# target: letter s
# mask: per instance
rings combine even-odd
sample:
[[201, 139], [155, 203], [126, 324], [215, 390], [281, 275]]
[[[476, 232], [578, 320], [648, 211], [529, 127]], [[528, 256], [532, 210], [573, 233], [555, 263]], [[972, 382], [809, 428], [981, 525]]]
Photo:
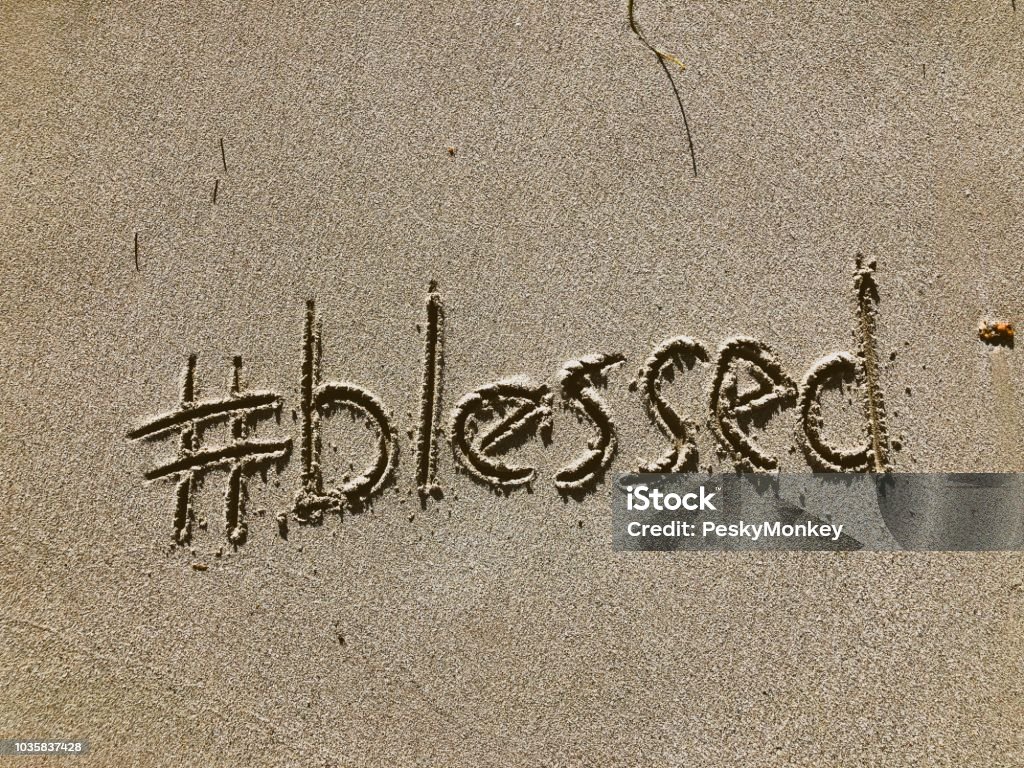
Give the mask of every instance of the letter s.
[[639, 485], [634, 488], [634, 495], [636, 499], [632, 508], [639, 511], [646, 511], [650, 506], [650, 498], [644, 493], [648, 490], [648, 486], [644, 485]]

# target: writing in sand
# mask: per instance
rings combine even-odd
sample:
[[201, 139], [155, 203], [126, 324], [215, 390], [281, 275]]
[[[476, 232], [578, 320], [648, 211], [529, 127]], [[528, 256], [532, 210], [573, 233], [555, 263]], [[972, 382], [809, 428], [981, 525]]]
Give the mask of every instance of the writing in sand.
[[[653, 350], [629, 386], [641, 396], [646, 415], [665, 438], [664, 453], [636, 467], [642, 472], [693, 472], [699, 470], [698, 417], [683, 415], [667, 396], [667, 384], [702, 367], [711, 367], [703, 422], [710, 427], [720, 453], [742, 471], [767, 472], [778, 469], [779, 459], [756, 441], [755, 429], [783, 409], [796, 408], [795, 441], [813, 469], [837, 472], [885, 471], [890, 463], [884, 404], [879, 380], [875, 332], [878, 298], [873, 264], [858, 257], [854, 277], [856, 349], [828, 354], [811, 365], [799, 384], [791, 378], [768, 345], [747, 336], [727, 339], [713, 356], [706, 344], [687, 336], [670, 337]], [[413, 439], [412, 468], [422, 503], [442, 495], [436, 467], [439, 444], [448, 442], [458, 467], [477, 482], [504, 494], [537, 482], [537, 467], [515, 462], [514, 450], [533, 438], [550, 445], [556, 399], [592, 432], [576, 457], [553, 474], [553, 485], [567, 497], [580, 498], [596, 488], [615, 459], [618, 439], [615, 418], [600, 391], [610, 371], [626, 361], [621, 353], [601, 352], [565, 363], [552, 382], [538, 382], [525, 375], [488, 383], [459, 397], [444, 420], [441, 410], [444, 375], [444, 304], [433, 282], [427, 295], [421, 398], [417, 425], [408, 432]], [[305, 313], [299, 374], [298, 445], [301, 473], [292, 508], [277, 515], [280, 532], [286, 536], [289, 519], [306, 524], [321, 523], [325, 514], [363, 511], [394, 481], [399, 468], [399, 441], [394, 416], [380, 396], [357, 383], [325, 379], [321, 350], [322, 332], [314, 301], [308, 301]], [[294, 452], [293, 437], [267, 438], [256, 436], [261, 421], [279, 417], [285, 398], [270, 390], [246, 390], [242, 385], [242, 359], [235, 357], [229, 391], [222, 397], [200, 399], [196, 390], [196, 354], [185, 366], [179, 403], [170, 411], [147, 419], [127, 432], [129, 440], [175, 440], [178, 450], [168, 459], [143, 473], [148, 481], [170, 481], [175, 489], [174, 538], [181, 545], [191, 540], [195, 521], [194, 499], [199, 486], [210, 473], [226, 472], [225, 533], [236, 546], [247, 540], [246, 506], [250, 478], [290, 462]], [[365, 466], [328, 485], [322, 469], [324, 427], [341, 412], [346, 412], [371, 435]], [[857, 445], [836, 446], [826, 438], [822, 394], [828, 389], [850, 385], [861, 393], [864, 426]], [[207, 428], [226, 423], [226, 438], [221, 444], [207, 445]]]

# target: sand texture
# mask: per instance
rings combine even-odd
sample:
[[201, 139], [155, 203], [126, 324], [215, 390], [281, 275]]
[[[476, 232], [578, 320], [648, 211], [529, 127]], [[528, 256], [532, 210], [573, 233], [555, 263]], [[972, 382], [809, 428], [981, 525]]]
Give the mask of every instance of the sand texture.
[[[1024, 766], [1024, 558], [1017, 554], [614, 554], [610, 547], [609, 475], [639, 469], [1024, 471], [1023, 349], [978, 339], [979, 322], [1024, 322], [1024, 8], [1010, 2], [529, 3], [121, 2], [0, 2], [0, 737], [90, 739], [89, 756], [56, 760], [0, 757], [0, 765], [184, 766], [984, 766]], [[746, 398], [765, 415], [741, 429], [708, 395], [717, 379], [729, 398]]]

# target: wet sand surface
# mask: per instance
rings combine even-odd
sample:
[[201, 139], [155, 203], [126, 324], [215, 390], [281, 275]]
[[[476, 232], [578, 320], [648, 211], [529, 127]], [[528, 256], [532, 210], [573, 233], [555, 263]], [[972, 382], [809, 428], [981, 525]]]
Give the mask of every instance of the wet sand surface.
[[[693, 423], [700, 468], [728, 469], [746, 459], [719, 447], [707, 397], [719, 349], [735, 338], [753, 338], [797, 384], [822, 359], [841, 351], [865, 361], [854, 265], [876, 260], [870, 330], [876, 390], [884, 395], [887, 466], [903, 471], [1024, 471], [1024, 359], [1017, 348], [978, 340], [982, 320], [1024, 321], [1024, 223], [1020, 206], [1024, 161], [1024, 10], [993, 3], [634, 4], [596, 6], [420, 3], [391, 7], [213, 2], [187, 10], [165, 3], [11, 3], [1, 9], [0, 292], [0, 566], [0, 737], [90, 739], [82, 765], [1021, 766], [1023, 560], [1019, 554], [618, 554], [611, 552], [609, 476], [657, 459], [668, 447], [634, 383], [656, 346], [678, 335], [700, 341], [710, 358], [675, 380], [665, 396]], [[508, 381], [537, 393], [538, 422], [511, 429], [500, 461], [536, 471], [528, 483], [498, 487], [457, 442], [459, 406], [473, 409], [472, 393]], [[194, 431], [183, 449], [180, 425], [155, 439], [129, 439], [129, 432], [193, 402], [263, 393], [275, 401], [253, 419]], [[208, 473], [183, 493], [173, 478], [147, 482], [145, 474], [192, 452], [256, 441], [280, 445], [265, 467]], [[811, 471], [794, 435], [799, 414], [785, 406], [755, 435], [758, 448], [786, 471]], [[829, 394], [835, 446], [859, 446], [868, 435], [861, 382]], [[318, 513], [308, 502], [316, 469], [325, 488], [367, 481], [371, 503]], [[320, 415], [305, 398], [329, 382], [349, 383], [359, 403]], [[503, 419], [485, 409], [466, 415], [468, 425]], [[606, 448], [592, 476], [579, 463]], [[394, 466], [371, 466], [381, 443]]]

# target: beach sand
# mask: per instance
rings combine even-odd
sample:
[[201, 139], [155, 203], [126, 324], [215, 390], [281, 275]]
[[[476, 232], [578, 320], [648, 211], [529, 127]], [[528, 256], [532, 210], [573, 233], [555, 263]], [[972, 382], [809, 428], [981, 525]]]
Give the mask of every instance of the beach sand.
[[[0, 8], [0, 243], [2, 251], [0, 414], [0, 738], [88, 738], [91, 752], [74, 765], [519, 766], [1022, 766], [1024, 594], [1020, 554], [823, 553], [713, 554], [611, 552], [608, 472], [575, 497], [558, 492], [556, 474], [586, 452], [595, 427], [566, 408], [558, 372], [596, 353], [625, 356], [596, 391], [611, 416], [618, 448], [608, 471], [632, 471], [667, 447], [630, 383], [658, 343], [681, 334], [700, 341], [713, 356], [732, 337], [758, 339], [797, 383], [817, 360], [861, 343], [854, 277], [857, 253], [875, 261], [877, 386], [884, 397], [890, 467], [902, 471], [1024, 471], [1024, 358], [1019, 349], [979, 341], [981, 320], [1023, 321], [1024, 9], [989, 0], [977, 3], [635, 4], [632, 31], [627, 4], [333, 6], [327, 3], [9, 3]], [[303, 526], [291, 513], [303, 481], [303, 345], [309, 300], [321, 329], [320, 380], [354, 383], [385, 407], [398, 466], [366, 510]], [[291, 443], [286, 461], [246, 476], [245, 541], [225, 534], [226, 472], [210, 472], [194, 494], [192, 540], [175, 544], [176, 485], [143, 476], [179, 455], [178, 438], [128, 440], [128, 431], [180, 405], [189, 356], [195, 355], [195, 399], [227, 398], [240, 356], [239, 391], [271, 391], [282, 404], [252, 435]], [[518, 376], [552, 393], [550, 444], [531, 434], [505, 458], [537, 471], [532, 485], [498, 492], [462, 468], [449, 435], [455, 404], [475, 389]], [[323, 422], [321, 462], [326, 483], [372, 459], [379, 434], [338, 413]], [[430, 282], [441, 310], [431, 402], [438, 499], [417, 492]], [[697, 424], [701, 468], [731, 469], [707, 426], [710, 364], [679, 378], [674, 403]], [[791, 407], [773, 417], [762, 443], [786, 471], [808, 471]], [[226, 425], [202, 433], [203, 448], [230, 444]]]

